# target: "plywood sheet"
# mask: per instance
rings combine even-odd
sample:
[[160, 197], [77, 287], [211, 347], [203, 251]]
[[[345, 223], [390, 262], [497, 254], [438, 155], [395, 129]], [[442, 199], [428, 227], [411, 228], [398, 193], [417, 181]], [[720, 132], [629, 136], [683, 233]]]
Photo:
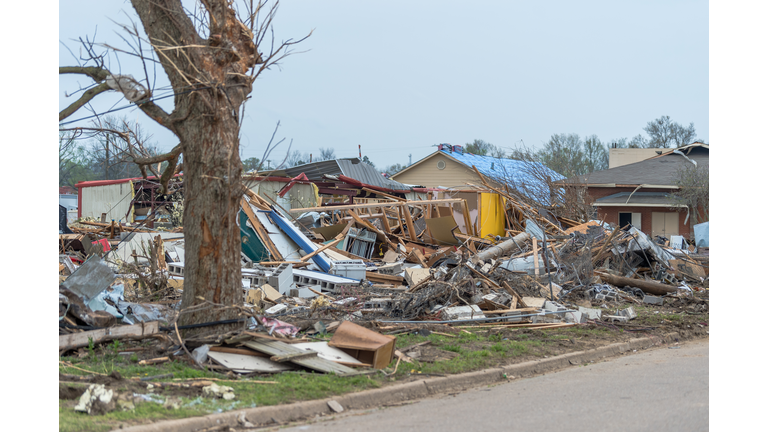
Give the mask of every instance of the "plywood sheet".
[[281, 363], [275, 362], [267, 358], [248, 355], [219, 352], [209, 351], [208, 356], [217, 363], [228, 368], [234, 372], [243, 373], [259, 372], [266, 373], [274, 373], [298, 369], [290, 363]]
[[452, 215], [444, 217], [436, 218], [426, 220], [427, 225], [433, 241], [441, 245], [458, 245], [462, 243], [453, 235], [452, 230], [458, 226]]
[[309, 342], [305, 343], [300, 343], [290, 344], [294, 347], [305, 350], [309, 350], [318, 352], [318, 357], [331, 361], [338, 362], [356, 364], [363, 364], [363, 363], [340, 349], [329, 346], [327, 342]]

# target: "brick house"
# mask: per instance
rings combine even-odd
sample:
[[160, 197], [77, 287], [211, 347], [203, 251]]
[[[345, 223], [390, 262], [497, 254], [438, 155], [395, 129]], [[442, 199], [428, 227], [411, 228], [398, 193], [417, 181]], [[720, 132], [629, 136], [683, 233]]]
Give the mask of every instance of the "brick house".
[[620, 226], [630, 223], [643, 232], [653, 237], [658, 235], [668, 238], [673, 235], [681, 235], [687, 238], [692, 238], [691, 220], [686, 207], [675, 203], [670, 194], [680, 188], [675, 184], [680, 171], [687, 165], [695, 163], [698, 167], [709, 163], [709, 146], [701, 143], [695, 143], [675, 149], [659, 149], [657, 155], [641, 161], [566, 179], [561, 182], [576, 184], [584, 184], [593, 203], [596, 219]]

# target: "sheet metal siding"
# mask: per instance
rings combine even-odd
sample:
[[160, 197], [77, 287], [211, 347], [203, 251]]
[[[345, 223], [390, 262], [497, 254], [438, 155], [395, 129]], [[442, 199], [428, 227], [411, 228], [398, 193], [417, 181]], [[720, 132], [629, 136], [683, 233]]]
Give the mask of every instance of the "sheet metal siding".
[[127, 182], [123, 183], [99, 186], [87, 187], [80, 189], [80, 194], [82, 202], [81, 206], [78, 210], [81, 217], [92, 217], [100, 219], [102, 213], [107, 213], [107, 221], [113, 220], [124, 220], [130, 208], [132, 183]]
[[[314, 207], [319, 205], [316, 200], [313, 185], [296, 183], [285, 196], [284, 198], [280, 198], [276, 195], [288, 183], [276, 181], [263, 181], [249, 180], [244, 182], [247, 187], [260, 196], [270, 198], [288, 210], [295, 208], [299, 208]], [[268, 202], [273, 203], [269, 199], [265, 198]]]
[[370, 185], [396, 190], [410, 190], [409, 187], [399, 182], [386, 178], [376, 169], [368, 164], [363, 162], [353, 163], [353, 159], [339, 159], [337, 161], [344, 175]]
[[303, 172], [310, 180], [317, 181], [323, 181], [323, 175], [325, 174], [338, 176], [343, 173], [336, 160], [330, 160], [326, 161], [314, 162], [311, 163], [284, 169], [285, 173], [292, 178], [302, 173]]
[[[295, 177], [303, 172], [310, 180], [317, 181], [324, 181], [323, 175], [331, 175], [335, 176], [342, 175], [352, 178], [360, 182], [374, 186], [397, 190], [410, 190], [410, 187], [396, 181], [386, 178], [375, 168], [361, 161], [357, 158], [347, 158], [327, 161], [315, 162], [285, 169], [283, 170], [288, 176]], [[360, 161], [355, 164], [354, 161]]]

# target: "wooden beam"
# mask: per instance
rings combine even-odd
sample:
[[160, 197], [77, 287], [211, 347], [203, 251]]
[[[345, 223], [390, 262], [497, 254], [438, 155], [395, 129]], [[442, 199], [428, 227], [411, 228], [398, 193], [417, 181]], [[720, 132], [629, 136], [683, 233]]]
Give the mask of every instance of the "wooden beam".
[[376, 272], [366, 271], [366, 279], [374, 282], [385, 283], [391, 283], [401, 285], [404, 283], [404, 278], [401, 276], [386, 275], [382, 274]]
[[269, 237], [268, 233], [264, 227], [257, 218], [250, 206], [250, 203], [245, 198], [241, 198], [241, 207], [246, 214], [254, 229], [274, 259], [278, 261], [284, 261], [283, 257]]
[[463, 199], [440, 199], [436, 200], [431, 200], [396, 202], [386, 202], [372, 203], [337, 206], [328, 206], [293, 209], [290, 210], [291, 213], [300, 213], [314, 211], [345, 210], [365, 208], [373, 208], [380, 207], [384, 208], [393, 207], [401, 205], [406, 205], [421, 206], [435, 204], [460, 203]]
[[[472, 236], [477, 236], [477, 232], [474, 230], [474, 226], [471, 222], [471, 219], [466, 200], [462, 199], [462, 210], [465, 223], [466, 234]], [[452, 210], [452, 205], [451, 208]]]
[[409, 209], [403, 204], [402, 209], [408, 230], [408, 235], [411, 240], [417, 240], [417, 234], [414, 227], [412, 218]]
[[365, 187], [361, 188], [366, 191], [392, 200], [399, 201], [403, 202], [408, 200], [401, 198], [378, 191]]
[[361, 218], [351, 210], [347, 210], [348, 213], [354, 220], [370, 230], [378, 233], [384, 236], [385, 239], [389, 245], [391, 247], [395, 250], [397, 250], [397, 245], [388, 238], [386, 233], [384, 233], [380, 230], [368, 222]]
[[128, 339], [140, 339], [149, 337], [159, 332], [159, 324], [156, 320], [151, 322], [141, 323], [132, 325], [111, 327], [103, 329], [67, 334], [59, 336], [59, 351], [73, 349], [88, 346], [91, 339], [95, 345], [106, 341]]
[[327, 249], [336, 245], [343, 240], [343, 237], [336, 236], [338, 237], [331, 242], [326, 244], [310, 253], [300, 258], [300, 262], [305, 262], [313, 257], [319, 253]]

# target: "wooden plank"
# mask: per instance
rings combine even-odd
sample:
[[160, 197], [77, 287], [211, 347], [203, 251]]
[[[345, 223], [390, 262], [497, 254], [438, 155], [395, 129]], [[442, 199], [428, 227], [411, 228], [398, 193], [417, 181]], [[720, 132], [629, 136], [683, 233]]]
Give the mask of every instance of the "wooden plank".
[[89, 338], [94, 344], [112, 340], [133, 339], [141, 339], [159, 333], [159, 324], [156, 320], [151, 322], [141, 323], [132, 325], [111, 327], [109, 328], [69, 334], [59, 336], [59, 351], [84, 347], [89, 345]]
[[503, 281], [502, 284], [503, 288], [511, 295], [515, 298], [522, 308], [526, 308], [528, 307], [525, 303], [520, 295], [505, 281]]
[[320, 253], [329, 248], [335, 246], [344, 239], [342, 238], [338, 238], [333, 241], [329, 243], [325, 244], [312, 252], [300, 258], [300, 262], [305, 262], [313, 257], [319, 253]]
[[500, 290], [503, 288], [495, 282], [490, 279], [477, 270], [472, 267], [471, 267], [465, 263], [464, 265], [468, 268], [474, 273], [480, 277], [488, 283], [494, 288]]
[[366, 271], [366, 279], [375, 282], [384, 283], [403, 284], [405, 279], [401, 276], [386, 275], [382, 274], [376, 272]]
[[412, 217], [408, 208], [402, 205], [402, 209], [408, 231], [408, 235], [411, 240], [417, 240], [417, 234], [415, 230], [413, 222]]
[[268, 357], [266, 354], [256, 351], [248, 349], [240, 348], [227, 347], [217, 346], [210, 346], [209, 351], [244, 355], [260, 357], [264, 357], [264, 358]]
[[540, 274], [539, 266], [538, 251], [538, 243], [537, 239], [533, 236], [532, 241], [533, 256], [534, 262], [534, 270], [535, 276], [539, 276]]
[[289, 362], [296, 360], [301, 359], [312, 357], [315, 357], [319, 354], [315, 351], [305, 351], [303, 352], [299, 352], [281, 355], [270, 356], [270, 360], [280, 363]]
[[278, 261], [283, 261], [284, 258], [271, 240], [265, 228], [257, 218], [250, 206], [250, 203], [245, 198], [241, 198], [241, 207], [244, 211], [248, 219], [251, 223], [254, 229], [274, 259]]
[[260, 265], [267, 266], [278, 266], [282, 264], [289, 264], [294, 267], [302, 267], [307, 266], [312, 264], [310, 263], [298, 261], [264, 261], [259, 263]]
[[491, 310], [487, 310], [482, 312], [486, 315], [493, 314], [500, 314], [512, 312], [537, 312], [540, 310], [537, 308], [524, 308], [516, 309], [512, 308], [514, 309]]
[[436, 200], [409, 201], [401, 202], [383, 202], [375, 203], [357, 204], [341, 206], [327, 206], [293, 209], [290, 210], [291, 213], [299, 213], [315, 211], [325, 212], [331, 210], [346, 210], [366, 208], [374, 208], [378, 207], [385, 208], [394, 207], [402, 205], [410, 205], [419, 206], [435, 204], [460, 203], [463, 199], [440, 199]]
[[371, 224], [361, 218], [351, 210], [347, 210], [348, 213], [354, 220], [370, 230], [378, 233], [382, 235], [392, 249], [397, 250], [397, 245], [388, 238], [386, 233], [384, 233], [380, 230]]
[[462, 209], [465, 224], [465, 228], [467, 232], [464, 234], [476, 237], [477, 233], [474, 229], [474, 225], [469, 222], [471, 221], [470, 214], [468, 209], [468, 205], [465, 199], [461, 199]]
[[366, 187], [362, 187], [363, 190], [395, 201], [400, 201], [402, 202], [407, 201], [406, 199], [387, 194], [383, 192], [372, 189]]

